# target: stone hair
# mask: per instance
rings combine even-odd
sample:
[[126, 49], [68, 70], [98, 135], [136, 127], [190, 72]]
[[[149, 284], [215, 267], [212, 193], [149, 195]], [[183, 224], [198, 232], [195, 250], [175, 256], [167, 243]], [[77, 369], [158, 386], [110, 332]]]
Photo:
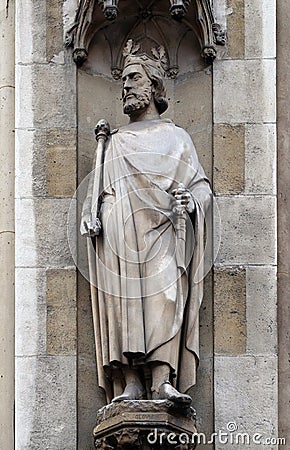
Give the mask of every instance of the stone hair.
[[148, 77], [152, 82], [155, 88], [154, 97], [154, 102], [159, 114], [160, 114], [164, 113], [167, 109], [168, 107], [168, 103], [166, 99], [166, 90], [164, 84], [164, 79], [160, 72], [152, 66], [145, 63], [146, 64], [142, 64], [142, 66]]

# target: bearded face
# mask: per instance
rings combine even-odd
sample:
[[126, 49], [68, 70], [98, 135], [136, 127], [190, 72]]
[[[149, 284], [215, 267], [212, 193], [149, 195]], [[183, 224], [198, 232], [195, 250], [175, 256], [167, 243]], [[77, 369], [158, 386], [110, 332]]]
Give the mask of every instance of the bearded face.
[[144, 70], [141, 65], [137, 64], [135, 65], [131, 65], [124, 69], [122, 78], [123, 82], [123, 92], [122, 90], [123, 107], [124, 113], [130, 116], [136, 111], [141, 110], [149, 106], [153, 95], [152, 90], [152, 83]]
[[139, 110], [141, 110], [149, 106], [152, 96], [152, 94], [151, 89], [146, 88], [141, 92], [133, 92], [123, 97], [123, 107], [124, 113], [130, 116], [134, 111]]

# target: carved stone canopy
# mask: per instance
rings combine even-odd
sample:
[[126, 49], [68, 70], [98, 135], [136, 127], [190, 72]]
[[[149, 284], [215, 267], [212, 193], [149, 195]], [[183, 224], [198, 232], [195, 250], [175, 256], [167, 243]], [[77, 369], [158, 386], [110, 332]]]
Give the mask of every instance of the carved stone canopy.
[[77, 65], [81, 66], [88, 57], [89, 47], [97, 33], [102, 32], [110, 47], [111, 57], [111, 72], [114, 79], [120, 78], [122, 65], [122, 50], [127, 40], [131, 38], [140, 43], [150, 40], [151, 46], [164, 46], [169, 62], [167, 76], [174, 79], [178, 73], [178, 52], [181, 41], [188, 32], [192, 31], [198, 40], [201, 51], [201, 55], [207, 63], [212, 63], [217, 54], [216, 45], [225, 45], [225, 33], [219, 24], [215, 23], [213, 12], [210, 0], [102, 0], [80, 0], [74, 25], [67, 33], [65, 45], [73, 47], [73, 58]]

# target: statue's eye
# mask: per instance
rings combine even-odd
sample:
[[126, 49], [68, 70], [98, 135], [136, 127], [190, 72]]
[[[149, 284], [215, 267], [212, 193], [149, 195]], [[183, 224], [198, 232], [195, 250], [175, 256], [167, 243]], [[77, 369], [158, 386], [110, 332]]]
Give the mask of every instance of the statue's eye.
[[134, 75], [133, 79], [134, 81], [138, 81], [141, 77], [141, 75], [139, 74], [135, 74], [137, 75]]

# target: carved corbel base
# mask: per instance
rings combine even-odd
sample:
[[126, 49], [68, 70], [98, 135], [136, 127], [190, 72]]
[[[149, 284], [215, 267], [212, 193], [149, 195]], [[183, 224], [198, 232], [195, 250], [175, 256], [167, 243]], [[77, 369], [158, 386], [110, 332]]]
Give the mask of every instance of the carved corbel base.
[[179, 409], [172, 402], [164, 400], [150, 401], [152, 400], [136, 401], [125, 401], [117, 403], [112, 403], [99, 410], [97, 416], [97, 423], [93, 432], [95, 445], [95, 449], [138, 450], [192, 450], [196, 448], [195, 433], [197, 433], [196, 426], [195, 412], [193, 408]]

